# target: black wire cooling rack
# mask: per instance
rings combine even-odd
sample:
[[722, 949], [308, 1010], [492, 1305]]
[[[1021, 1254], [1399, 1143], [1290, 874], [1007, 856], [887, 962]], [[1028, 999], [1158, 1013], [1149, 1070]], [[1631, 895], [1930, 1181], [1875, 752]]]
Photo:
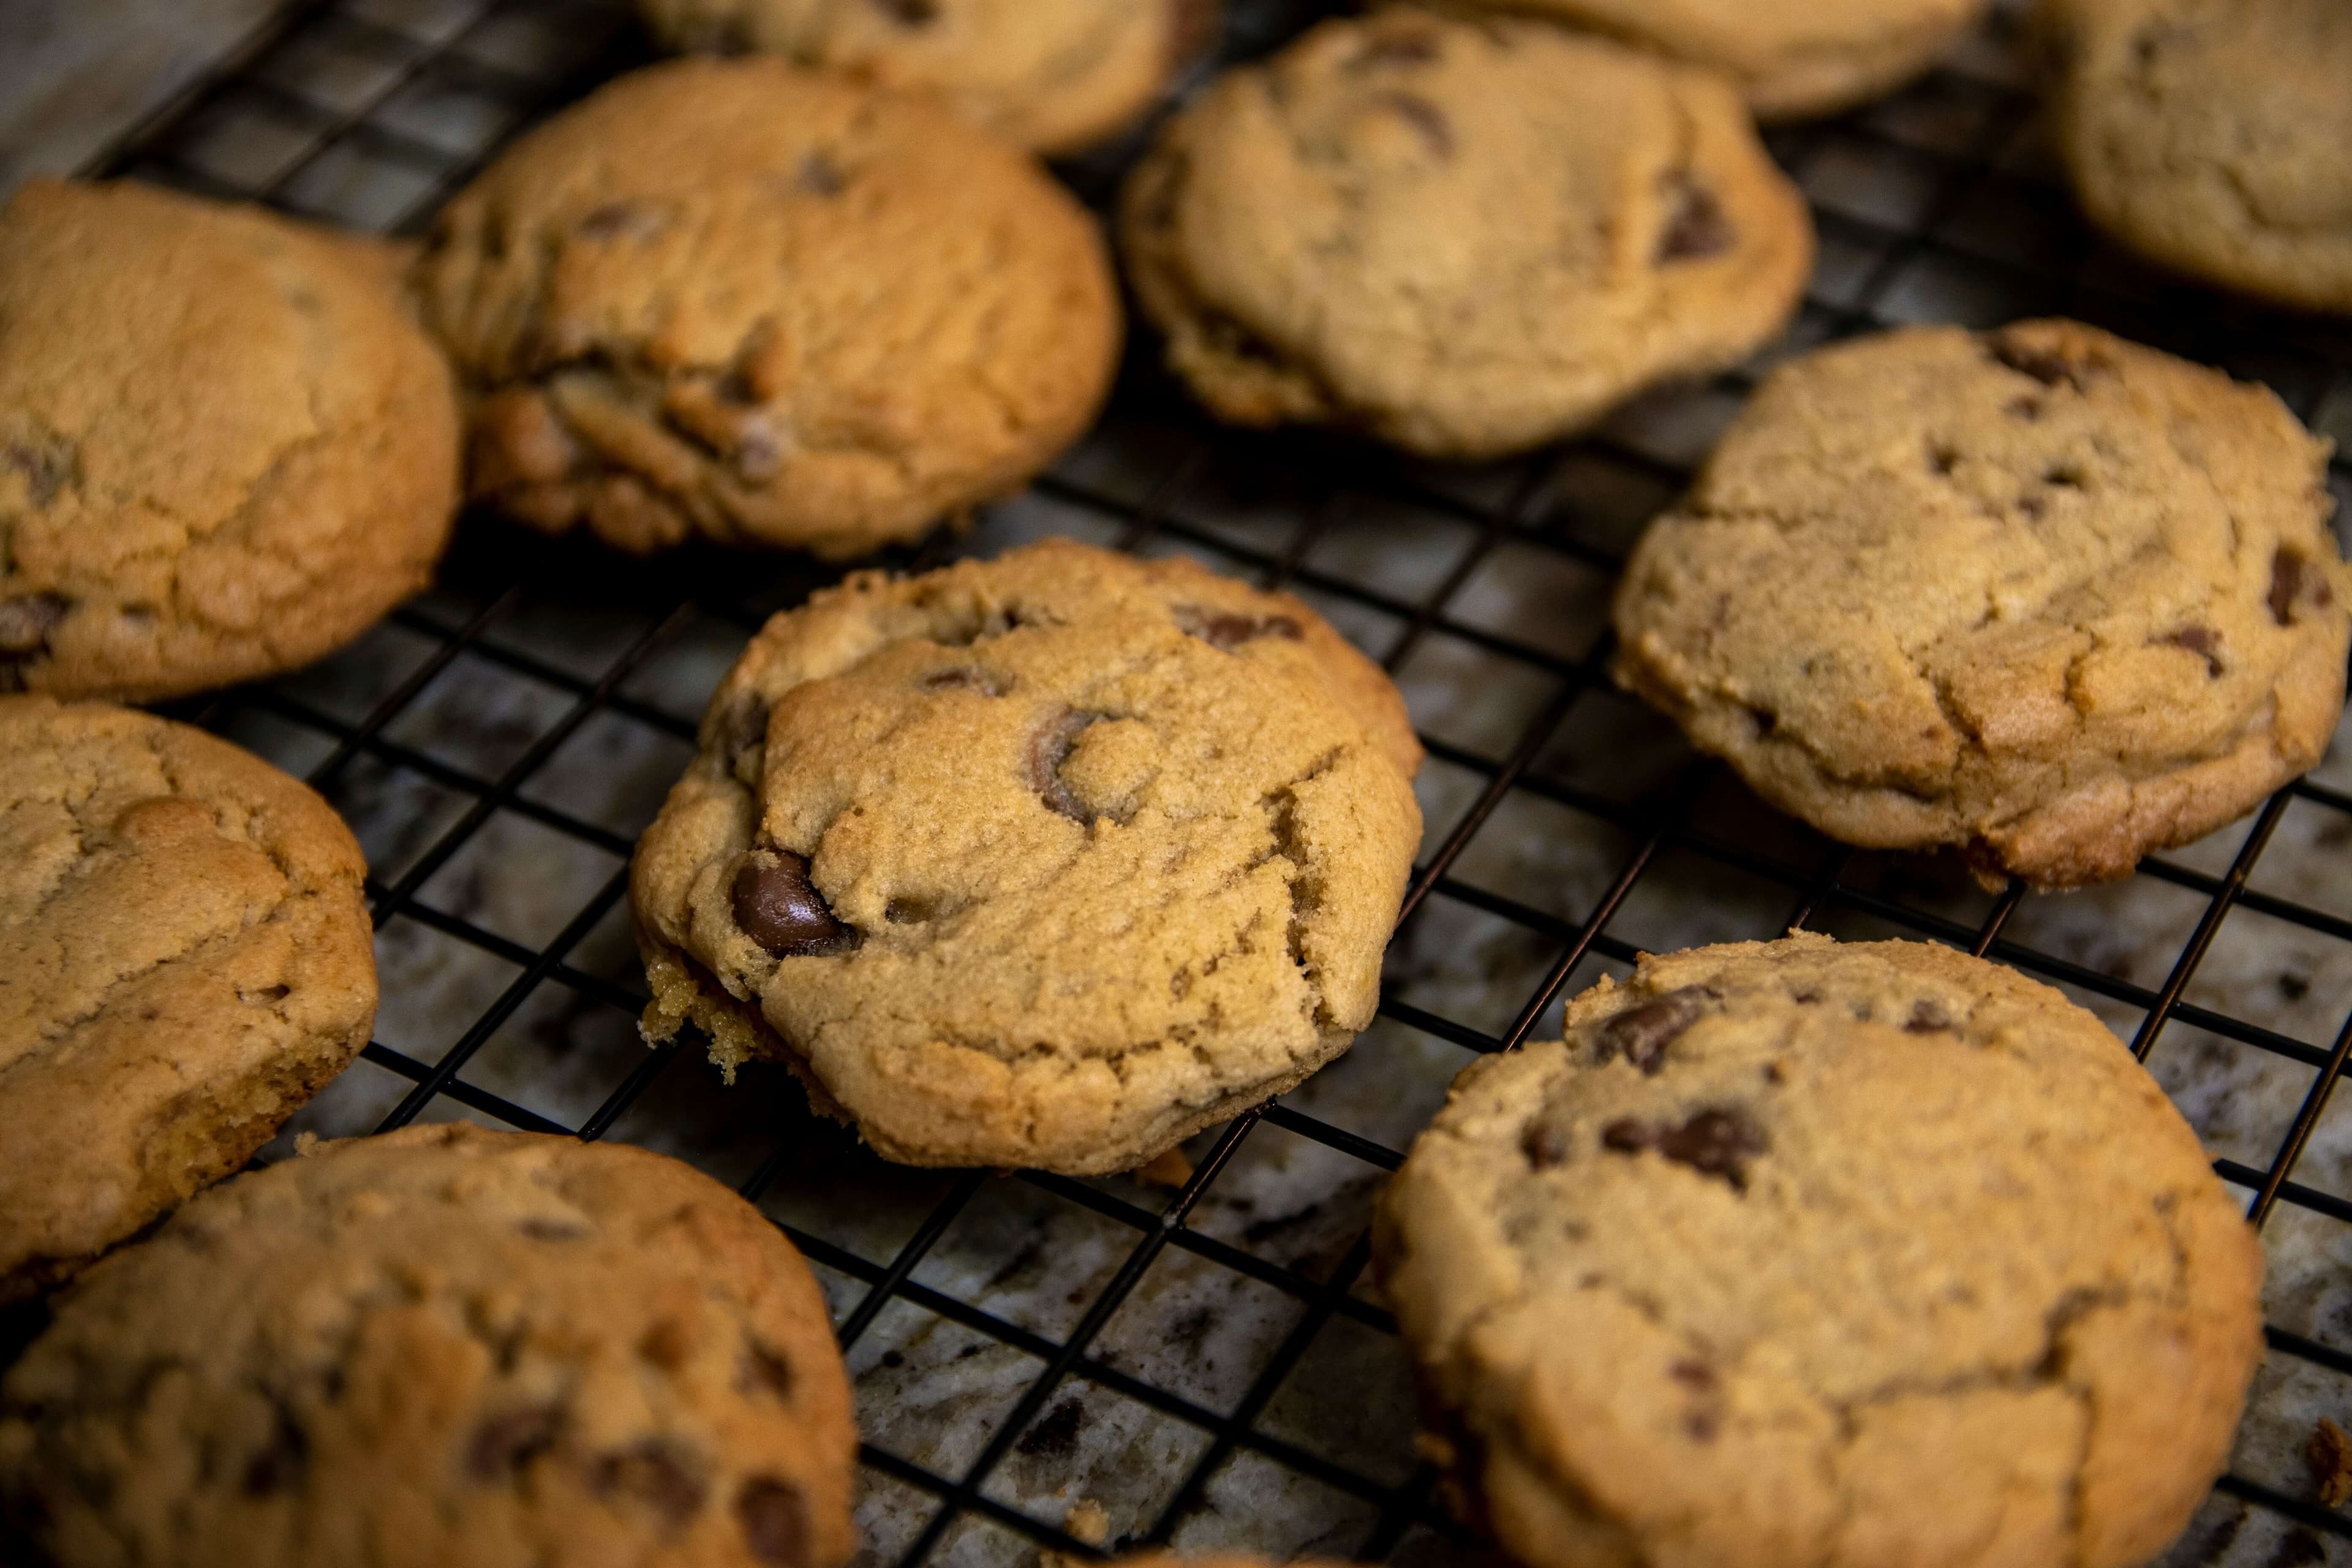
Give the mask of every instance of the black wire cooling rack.
[[[367, 841], [386, 994], [376, 1041], [300, 1124], [343, 1131], [448, 1116], [661, 1146], [726, 1177], [784, 1224], [824, 1280], [860, 1394], [867, 1562], [1008, 1563], [1157, 1542], [1427, 1563], [1477, 1552], [1441, 1511], [1410, 1444], [1410, 1397], [1391, 1318], [1363, 1284], [1367, 1200], [1468, 1053], [1507, 1049], [1556, 1021], [1559, 997], [1648, 947], [1813, 928], [1939, 939], [2057, 983], [2114, 1023], [2196, 1121], [2270, 1245], [2269, 1354], [2233, 1466], [2172, 1560], [2283, 1565], [2352, 1558], [2352, 1519], [2325, 1505], [2303, 1449], [2317, 1415], [2352, 1417], [2352, 1197], [2326, 1109], [2352, 1035], [2352, 766], [2294, 784], [2241, 825], [2108, 890], [2061, 900], [1978, 893], [1952, 862], [1848, 852], [1775, 817], [1608, 685], [1605, 594], [1634, 531], [1679, 486], [1754, 372], [1646, 400], [1592, 438], [1486, 469], [1444, 469], [1316, 435], [1247, 436], [1211, 426], [1156, 368], [1142, 331], [1102, 427], [1025, 496], [886, 564], [912, 569], [1045, 531], [1171, 552], [1307, 595], [1401, 678], [1424, 734], [1429, 835], [1406, 900], [1380, 1021], [1349, 1058], [1290, 1096], [1195, 1141], [1181, 1186], [887, 1167], [757, 1069], [722, 1090], [693, 1045], [646, 1051], [632, 1032], [644, 995], [625, 936], [625, 857], [687, 754], [703, 694], [752, 627], [833, 576], [804, 561], [689, 552], [645, 565], [468, 516], [438, 587], [325, 666], [180, 710], [310, 777]], [[1770, 139], [1814, 202], [1823, 257], [1790, 348], [1903, 321], [2068, 313], [2273, 384], [2304, 418], [2352, 437], [2352, 331], [2261, 310], [2137, 268], [2083, 229], [2047, 169], [2006, 12], [1934, 75], [1886, 104]], [[92, 165], [369, 229], [411, 232], [515, 132], [650, 52], [621, 0], [326, 0], [296, 7]], [[1264, 53], [1320, 7], [1242, 0], [1226, 28], [1227, 58]], [[1062, 171], [1089, 202], [1103, 204], [1142, 134]]]

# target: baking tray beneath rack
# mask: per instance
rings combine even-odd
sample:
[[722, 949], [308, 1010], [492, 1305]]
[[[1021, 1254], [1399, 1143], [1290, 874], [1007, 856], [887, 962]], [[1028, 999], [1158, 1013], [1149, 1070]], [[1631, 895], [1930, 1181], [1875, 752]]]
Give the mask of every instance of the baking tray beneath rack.
[[[366, 1056], [288, 1129], [333, 1135], [446, 1117], [645, 1142], [733, 1183], [789, 1230], [817, 1268], [856, 1380], [865, 1446], [859, 1521], [867, 1563], [1025, 1564], [1040, 1547], [1087, 1553], [1087, 1536], [1425, 1563], [1481, 1554], [1445, 1517], [1412, 1447], [1410, 1382], [1390, 1316], [1366, 1284], [1363, 1233], [1372, 1194], [1471, 1056], [1552, 1032], [1562, 998], [1647, 950], [1809, 929], [1951, 941], [2061, 985], [2140, 1049], [2264, 1229], [2270, 1346], [2230, 1471], [2170, 1561], [2271, 1568], [2352, 1559], [2352, 1518], [2321, 1506], [2303, 1451], [2319, 1416], [2352, 1422], [2352, 1108], [2326, 1103], [2352, 1038], [2352, 730], [2318, 770], [2250, 817], [2115, 886], [2059, 898], [1984, 894], [1955, 860], [1848, 852], [1774, 815], [1607, 682], [1606, 598], [1641, 524], [1676, 491], [1761, 367], [1642, 400], [1590, 438], [1487, 468], [1431, 466], [1316, 434], [1246, 435], [1213, 426], [1171, 385], [1140, 331], [1102, 425], [1026, 493], [886, 563], [914, 568], [1055, 532], [1205, 563], [1305, 595], [1397, 676], [1431, 755], [1419, 789], [1429, 825], [1376, 1023], [1348, 1057], [1278, 1102], [1194, 1141], [1185, 1185], [891, 1167], [808, 1110], [782, 1072], [753, 1068], [726, 1089], [692, 1046], [648, 1052], [634, 1026], [643, 994], [624, 907], [626, 854], [686, 761], [704, 697], [759, 620], [836, 575], [806, 561], [688, 552], [646, 565], [469, 515], [438, 584], [345, 653], [307, 671], [174, 709], [313, 781], [353, 825], [369, 854], [384, 1004]], [[1881, 325], [2064, 312], [2273, 385], [2305, 419], [2352, 447], [2352, 327], [2275, 314], [2151, 273], [2088, 233], [2051, 171], [2006, 9], [1928, 79], [1882, 105], [1769, 138], [1812, 199], [1823, 245], [1802, 318], [1778, 354]], [[364, 227], [412, 233], [505, 139], [610, 75], [651, 58], [622, 0], [317, 0], [202, 80], [93, 166]], [[1326, 7], [1235, 0], [1226, 57], [1263, 54]], [[1139, 143], [1134, 137], [1061, 171], [1099, 206]]]

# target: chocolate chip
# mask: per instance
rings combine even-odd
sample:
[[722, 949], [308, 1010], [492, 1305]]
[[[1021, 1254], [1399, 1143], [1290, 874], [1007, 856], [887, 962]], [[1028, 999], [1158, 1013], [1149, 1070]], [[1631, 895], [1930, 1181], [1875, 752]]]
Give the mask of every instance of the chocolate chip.
[[2082, 489], [2085, 482], [2085, 475], [2081, 468], [2071, 463], [2057, 463], [2046, 468], [2042, 478], [2045, 485], [2057, 488]]
[[1011, 687], [1008, 680], [993, 672], [975, 668], [957, 668], [934, 671], [922, 678], [920, 684], [926, 690], [971, 690], [991, 697], [1003, 697]]
[[648, 1439], [623, 1451], [598, 1456], [589, 1468], [588, 1483], [592, 1491], [603, 1497], [623, 1496], [634, 1499], [651, 1508], [673, 1529], [683, 1525], [701, 1510], [707, 1485], [691, 1468], [686, 1457], [659, 1439]]
[[1698, 1393], [1711, 1392], [1718, 1386], [1719, 1379], [1714, 1368], [1706, 1363], [1692, 1358], [1683, 1358], [1673, 1363], [1668, 1369], [1669, 1374], [1675, 1382]]
[[1598, 1028], [1595, 1038], [1598, 1060], [1603, 1063], [1621, 1054], [1645, 1075], [1654, 1076], [1662, 1068], [1667, 1047], [1705, 1013], [1715, 994], [1702, 986], [1687, 986], [1670, 991], [1608, 1019]]
[[74, 602], [58, 594], [42, 593], [0, 602], [0, 653], [22, 658], [46, 652], [49, 635], [71, 610]]
[[667, 218], [657, 210], [642, 203], [621, 201], [600, 206], [580, 220], [574, 231], [583, 237], [596, 240], [627, 237], [642, 241], [656, 237], [667, 227]]
[[1523, 1152], [1532, 1167], [1540, 1170], [1554, 1168], [1564, 1163], [1570, 1152], [1563, 1130], [1549, 1121], [1538, 1120], [1530, 1123], [1523, 1133], [1521, 1143]]
[[1415, 66], [1434, 62], [1442, 54], [1442, 39], [1435, 32], [1388, 32], [1370, 40], [1349, 60], [1349, 70], [1364, 70], [1389, 66]]
[[1417, 95], [1404, 92], [1391, 92], [1381, 95], [1379, 101], [1382, 107], [1405, 119], [1420, 133], [1432, 154], [1441, 159], [1450, 158], [1454, 152], [1455, 138], [1449, 120], [1437, 105]]
[[796, 1486], [771, 1477], [755, 1477], [746, 1481], [737, 1495], [735, 1509], [751, 1555], [761, 1562], [803, 1568], [808, 1553], [808, 1532], [804, 1503]]
[[2268, 603], [2273, 618], [2280, 626], [2293, 624], [2292, 609], [2302, 589], [2306, 563], [2305, 557], [2291, 545], [2277, 546], [2273, 561]]
[[1069, 710], [1040, 729], [1033, 738], [1028, 754], [1032, 785], [1048, 810], [1084, 824], [1094, 816], [1070, 791], [1058, 773], [1066, 762], [1079, 734], [1102, 716]]
[[939, 18], [938, 0], [870, 0], [874, 6], [902, 26], [926, 26]]
[[781, 1352], [756, 1340], [748, 1342], [739, 1367], [737, 1387], [745, 1392], [764, 1389], [781, 1402], [790, 1403], [794, 1384], [794, 1373], [790, 1361]]
[[60, 437], [39, 441], [16, 440], [0, 447], [0, 461], [25, 476], [32, 506], [45, 509], [71, 479], [74, 468], [74, 447]]
[[838, 195], [846, 186], [847, 179], [843, 171], [821, 150], [805, 154], [800, 164], [797, 176], [800, 186], [811, 194], [825, 196]]
[[773, 957], [832, 955], [856, 945], [856, 932], [838, 921], [810, 880], [810, 865], [806, 858], [785, 851], [759, 851], [748, 858], [735, 877], [731, 889], [732, 910], [736, 922], [759, 947]]
[[1303, 627], [1296, 618], [1286, 615], [1254, 616], [1192, 606], [1178, 606], [1172, 611], [1178, 625], [1186, 633], [1228, 653], [1245, 643], [1267, 637], [1296, 641], [1303, 638]]
[[1948, 477], [1955, 471], [1960, 459], [1958, 451], [1950, 446], [1940, 442], [1930, 441], [1927, 447], [1927, 458], [1931, 470], [1939, 477]]
[[475, 1431], [467, 1447], [467, 1468], [479, 1480], [494, 1483], [505, 1481], [551, 1448], [562, 1434], [565, 1414], [560, 1406], [550, 1405], [521, 1408], [485, 1420]]
[[2209, 675], [2218, 678], [2224, 667], [2219, 656], [2220, 637], [2216, 631], [2204, 626], [2193, 624], [2178, 629], [2157, 639], [2157, 643], [2176, 647], [2203, 657], [2208, 664]]
[[1948, 1013], [1938, 1004], [1931, 1000], [1920, 999], [1915, 1003], [1903, 1027], [1906, 1033], [1922, 1034], [1951, 1031], [1953, 1024]]
[[270, 1440], [248, 1461], [243, 1478], [243, 1488], [247, 1496], [261, 1497], [289, 1490], [299, 1483], [307, 1467], [309, 1442], [307, 1435], [282, 1402], [275, 1402], [275, 1423]]
[[2046, 504], [2039, 495], [2029, 494], [2020, 498], [2015, 507], [2020, 515], [2031, 521], [2041, 521], [2045, 514]]
[[1737, 1191], [1745, 1191], [1748, 1163], [1769, 1148], [1765, 1131], [1742, 1110], [1710, 1110], [1698, 1112], [1677, 1127], [1646, 1123], [1633, 1118], [1620, 1118], [1603, 1126], [1601, 1136], [1604, 1149], [1628, 1154], [1649, 1149], [1706, 1175], [1726, 1180]]
[[1654, 258], [1659, 264], [1696, 259], [1728, 252], [1736, 244], [1737, 235], [1712, 190], [1682, 173], [1670, 176], [1665, 189], [1672, 213], [1657, 244]]
[[1748, 706], [1747, 712], [1758, 740], [1768, 738], [1777, 730], [1779, 721], [1776, 714], [1769, 710], [1758, 707]]
[[2076, 391], [2084, 391], [2092, 376], [2105, 366], [2096, 359], [2073, 360], [2059, 351], [2006, 335], [1997, 336], [1990, 341], [1990, 354], [1996, 363], [2053, 388], [2063, 383]]

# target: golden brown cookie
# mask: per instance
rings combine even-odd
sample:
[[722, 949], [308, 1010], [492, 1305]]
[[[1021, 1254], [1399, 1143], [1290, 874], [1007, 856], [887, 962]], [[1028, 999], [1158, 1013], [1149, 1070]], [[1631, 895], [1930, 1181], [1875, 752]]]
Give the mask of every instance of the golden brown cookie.
[[366, 1044], [377, 998], [372, 926], [361, 892], [364, 864], [347, 827], [316, 794], [251, 755], [191, 727], [121, 709], [23, 695], [0, 698], [0, 1301], [31, 1293], [61, 1279], [240, 1164]]
[[1653, 383], [1728, 366], [1779, 333], [1796, 307], [1813, 252], [1804, 202], [1767, 156], [1728, 79], [1531, 20], [1452, 21], [1412, 11], [1324, 23], [1273, 59], [1228, 72], [1169, 123], [1122, 193], [1121, 239], [1141, 306], [1166, 335], [1168, 362], [1214, 413], [1240, 424], [1317, 423], [1355, 426], [1424, 454], [1475, 458], [1527, 447], [1584, 427]]
[[2059, 148], [2084, 208], [2103, 228], [2159, 262], [2223, 285], [2301, 308], [2352, 314], [2352, 10], [2336, 0], [2045, 0], [2039, 20], [2055, 62], [2052, 120]]
[[2261, 1347], [2260, 1245], [2164, 1092], [2095, 1016], [2013, 971], [1937, 946], [1799, 937], [1643, 958], [1630, 983], [1604, 982], [1568, 1004], [1564, 1039], [1486, 1058], [1465, 1070], [1381, 1201], [1374, 1258], [1423, 1379], [1430, 1423], [1463, 1505], [1530, 1568], [1667, 1562], [1792, 1568], [1888, 1563], [2109, 1568], [2151, 1561], [2186, 1523], [2223, 1463]]
[[222, 685], [299, 666], [341, 646], [426, 582], [447, 536], [457, 498], [457, 415], [446, 365], [405, 311], [388, 250], [248, 207], [222, 205], [131, 183], [92, 184], [34, 180], [0, 208], [0, 689], [142, 700]]
[[935, 108], [766, 58], [678, 61], [624, 77], [523, 138], [444, 211], [415, 274], [426, 313], [473, 395], [469, 479], [473, 493], [551, 532], [584, 524], [610, 543], [645, 553], [693, 535], [849, 557], [922, 533], [944, 517], [1015, 489], [1086, 426], [1108, 388], [1120, 334], [1115, 287], [1094, 221], [1029, 159]]
[[1218, 0], [639, 0], [640, 9], [656, 36], [674, 47], [725, 53], [767, 52], [894, 89], [935, 92], [966, 118], [1018, 144], [1049, 153], [1076, 151], [1114, 133], [1147, 109], [1178, 71], [1211, 42], [1217, 29]]
[[656, 1040], [694, 1021], [723, 1068], [754, 1057], [782, 1059], [886, 1157], [910, 1163], [1031, 1166], [1079, 1173], [1125, 1170], [1295, 1084], [1343, 1050], [1373, 1016], [1382, 955], [1420, 834], [1411, 777], [1421, 758], [1394, 687], [1301, 602], [1222, 579], [1183, 560], [1148, 563], [1059, 540], [906, 580], [863, 574], [769, 623], [712, 698], [697, 759], [638, 847], [631, 896], [653, 995], [645, 1027]]
[[1676, 718], [1698, 746], [1727, 758], [1762, 795], [1835, 837], [1874, 848], [1961, 845], [1982, 877], [2061, 888], [2126, 875], [2144, 853], [2193, 840], [2237, 816], [2320, 759], [2342, 710], [2352, 584], [2328, 526], [2326, 452], [2272, 394], [2074, 322], [2042, 321], [1978, 335], [1950, 327], [1906, 329], [1818, 351], [1773, 373], [1728, 430], [1684, 501], [1654, 523], [1631, 560], [1617, 597], [1618, 679]]
[[730, 1191], [683, 1164], [643, 1150], [450, 1124], [332, 1143], [202, 1195], [146, 1242], [94, 1268], [59, 1302], [55, 1321], [0, 1384], [0, 1519], [41, 1562], [68, 1568], [135, 1563], [158, 1568], [506, 1568], [526, 1563], [646, 1564], [647, 1568], [835, 1568], [853, 1546], [848, 1507], [855, 1438], [848, 1385], [815, 1280], [782, 1232]]

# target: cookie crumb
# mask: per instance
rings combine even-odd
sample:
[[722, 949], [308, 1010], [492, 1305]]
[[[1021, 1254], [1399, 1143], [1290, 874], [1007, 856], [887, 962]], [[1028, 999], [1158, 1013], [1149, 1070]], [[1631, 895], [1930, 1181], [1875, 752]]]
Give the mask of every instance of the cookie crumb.
[[1194, 1166], [1180, 1146], [1172, 1146], [1131, 1172], [1133, 1179], [1147, 1185], [1181, 1189], [1189, 1182], [1194, 1172]]
[[2352, 1436], [2330, 1419], [2322, 1416], [2317, 1423], [2305, 1451], [2314, 1475], [2320, 1501], [2328, 1508], [2337, 1508], [2352, 1500]]
[[1072, 1537], [1088, 1545], [1102, 1546], [1108, 1541], [1109, 1521], [1106, 1509], [1094, 1500], [1083, 1498], [1070, 1504], [1064, 1516], [1064, 1529]]
[[294, 1142], [294, 1152], [297, 1158], [307, 1157], [312, 1153], [321, 1142], [315, 1131], [305, 1131], [297, 1133]]

